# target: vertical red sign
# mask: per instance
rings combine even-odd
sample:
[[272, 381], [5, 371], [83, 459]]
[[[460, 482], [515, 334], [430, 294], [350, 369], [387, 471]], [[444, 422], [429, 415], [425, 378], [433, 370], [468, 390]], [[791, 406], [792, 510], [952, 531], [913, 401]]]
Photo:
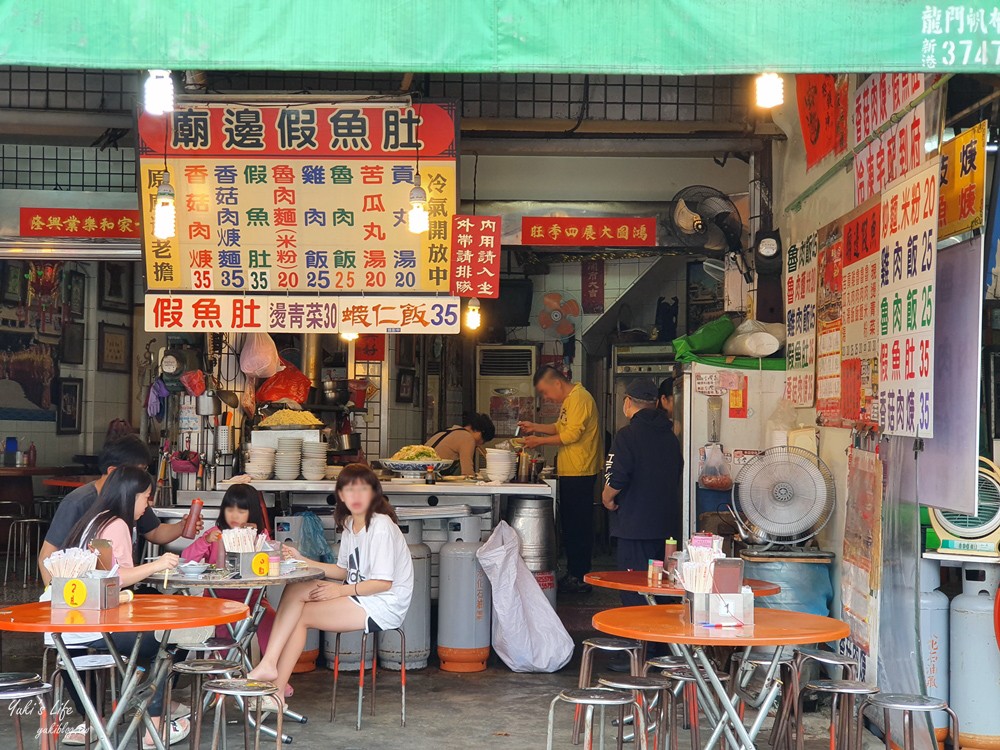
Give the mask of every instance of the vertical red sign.
[[500, 276], [501, 220], [499, 216], [461, 215], [455, 214], [453, 218], [451, 264], [451, 293], [459, 297], [494, 298], [499, 297]]
[[581, 262], [581, 302], [583, 313], [588, 314], [599, 314], [604, 312], [604, 259], [586, 259]]

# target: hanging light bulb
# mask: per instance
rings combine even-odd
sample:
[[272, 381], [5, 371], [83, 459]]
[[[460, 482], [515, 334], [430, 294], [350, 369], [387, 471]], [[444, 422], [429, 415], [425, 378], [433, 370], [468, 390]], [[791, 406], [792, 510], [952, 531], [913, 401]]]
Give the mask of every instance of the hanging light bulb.
[[348, 342], [357, 340], [359, 338], [359, 334], [357, 332], [349, 331], [344, 331], [340, 333], [341, 339]]
[[479, 300], [474, 298], [469, 301], [467, 306], [465, 322], [466, 328], [473, 330], [478, 329], [481, 323], [481, 309]]
[[427, 196], [425, 191], [421, 186], [421, 181], [420, 172], [415, 173], [414, 187], [410, 190], [409, 200], [411, 204], [411, 208], [408, 212], [408, 228], [411, 233], [420, 234], [429, 230], [429, 216], [426, 208]]
[[158, 239], [164, 240], [175, 237], [175, 202], [174, 191], [170, 183], [169, 171], [165, 170], [163, 174], [161, 183], [157, 192], [153, 220], [153, 235]]
[[765, 109], [770, 109], [783, 104], [784, 100], [783, 80], [780, 75], [773, 73], [763, 73], [756, 78], [755, 86], [757, 107]]
[[151, 115], [159, 116], [174, 110], [174, 86], [169, 70], [151, 69], [144, 86], [144, 110]]

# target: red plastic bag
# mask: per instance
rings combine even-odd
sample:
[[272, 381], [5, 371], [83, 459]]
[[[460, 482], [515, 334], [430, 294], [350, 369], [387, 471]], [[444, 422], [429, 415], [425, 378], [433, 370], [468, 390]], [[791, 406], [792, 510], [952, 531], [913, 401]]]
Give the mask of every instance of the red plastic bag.
[[263, 382], [256, 392], [257, 402], [274, 402], [283, 399], [290, 399], [300, 404], [307, 401], [312, 382], [293, 365], [282, 358], [279, 358], [282, 368], [274, 375]]
[[180, 381], [190, 396], [195, 397], [201, 396], [206, 391], [206, 382], [204, 373], [200, 370], [190, 370], [183, 373], [180, 377]]

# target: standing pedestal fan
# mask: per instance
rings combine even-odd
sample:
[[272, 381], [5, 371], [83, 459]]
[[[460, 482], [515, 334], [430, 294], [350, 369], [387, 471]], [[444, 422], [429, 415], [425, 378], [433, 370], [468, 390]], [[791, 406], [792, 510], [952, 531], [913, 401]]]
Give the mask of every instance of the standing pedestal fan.
[[827, 523], [833, 514], [836, 498], [834, 479], [828, 467], [815, 453], [796, 447], [780, 446], [768, 449], [751, 460], [739, 473], [733, 492], [734, 503], [730, 510], [744, 542], [749, 544], [753, 553], [770, 557], [812, 557], [833, 558], [832, 554], [807, 544]]

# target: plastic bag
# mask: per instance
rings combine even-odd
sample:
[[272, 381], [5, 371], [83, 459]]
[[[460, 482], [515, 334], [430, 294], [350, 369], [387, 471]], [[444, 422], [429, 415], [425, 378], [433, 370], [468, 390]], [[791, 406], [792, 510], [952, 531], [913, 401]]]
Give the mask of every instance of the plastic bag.
[[204, 373], [200, 370], [190, 370], [183, 373], [179, 379], [189, 396], [196, 397], [200, 396], [206, 391], [206, 381]]
[[329, 564], [336, 562], [325, 536], [322, 523], [316, 514], [307, 511], [295, 515], [303, 517], [302, 533], [299, 550], [306, 558]]
[[485, 544], [477, 551], [476, 555], [493, 588], [492, 645], [498, 655], [510, 669], [516, 672], [554, 672], [565, 666], [571, 659], [574, 649], [573, 641], [536, 581], [520, 556], [518, 534], [505, 522], [501, 521]]
[[247, 375], [260, 379], [269, 378], [277, 373], [280, 363], [280, 358], [272, 338], [267, 333], [251, 333], [246, 335], [246, 339], [240, 353], [240, 369]]
[[712, 354], [720, 353], [725, 342], [736, 328], [731, 319], [724, 315], [714, 320], [706, 323], [690, 334], [677, 338], [672, 342], [675, 352], [675, 359], [681, 361], [684, 356], [692, 353], [697, 354], [707, 353]]
[[790, 432], [797, 427], [797, 415], [794, 403], [787, 399], [781, 399], [775, 409], [769, 416], [766, 423], [765, 448], [787, 445]]
[[256, 391], [256, 398], [258, 402], [274, 402], [284, 399], [290, 399], [299, 404], [306, 403], [311, 387], [311, 380], [293, 365], [282, 358], [278, 358], [283, 368], [274, 375], [266, 380]]
[[705, 448], [705, 461], [698, 479], [698, 485], [705, 489], [721, 491], [728, 491], [733, 487], [733, 481], [728, 464], [720, 444], [707, 444]]
[[725, 342], [722, 349], [723, 355], [753, 357], [757, 358], [770, 356], [776, 352], [784, 345], [786, 337], [786, 325], [781, 323], [764, 323], [754, 320], [745, 320]]

